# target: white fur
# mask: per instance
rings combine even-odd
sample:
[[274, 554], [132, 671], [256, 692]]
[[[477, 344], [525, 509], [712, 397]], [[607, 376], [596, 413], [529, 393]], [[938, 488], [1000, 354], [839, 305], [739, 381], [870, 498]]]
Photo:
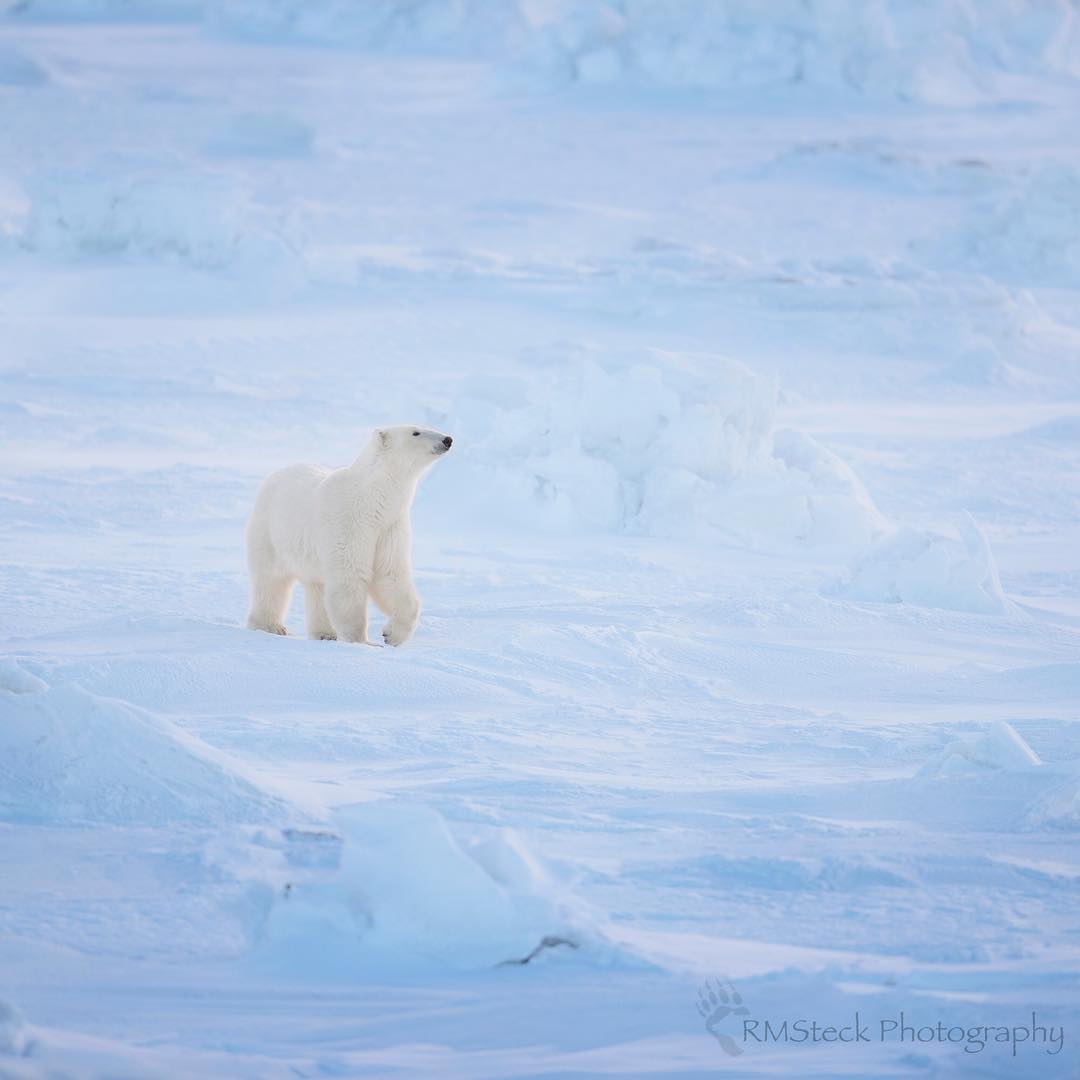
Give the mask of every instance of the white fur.
[[401, 645], [413, 634], [421, 607], [412, 579], [410, 510], [418, 481], [426, 469], [448, 449], [449, 436], [426, 428], [405, 426], [378, 430], [352, 466], [336, 470], [297, 464], [272, 473], [261, 486], [245, 533], [252, 590], [248, 627], [285, 635], [284, 620], [295, 582], [304, 584], [308, 636], [366, 643], [369, 597], [389, 619], [382, 632], [387, 645]]

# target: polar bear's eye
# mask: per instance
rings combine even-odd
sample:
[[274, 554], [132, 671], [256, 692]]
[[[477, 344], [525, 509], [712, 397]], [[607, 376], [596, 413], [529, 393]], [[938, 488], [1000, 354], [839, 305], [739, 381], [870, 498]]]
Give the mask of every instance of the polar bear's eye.
[[412, 432], [413, 436], [419, 436], [421, 432], [417, 431]]

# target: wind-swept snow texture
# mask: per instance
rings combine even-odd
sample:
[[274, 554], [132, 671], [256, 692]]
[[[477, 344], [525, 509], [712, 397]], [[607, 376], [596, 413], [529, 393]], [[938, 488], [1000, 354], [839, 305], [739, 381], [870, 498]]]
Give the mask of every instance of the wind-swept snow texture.
[[[17, 0], [0, 16], [0, 1077], [276, 1077], [881, 1076], [1076, 1077], [1080, 1068], [1080, 9], [1072, 1], [742, 0]], [[242, 529], [261, 477], [290, 462], [349, 463], [376, 425], [415, 422], [453, 434], [454, 452], [422, 484], [413, 513], [421, 628], [401, 650], [306, 640], [298, 596], [284, 638], [247, 631]], [[869, 1040], [754, 1042], [742, 1020], [849, 1026], [857, 1010]], [[899, 1014], [922, 1035], [879, 1037]]]

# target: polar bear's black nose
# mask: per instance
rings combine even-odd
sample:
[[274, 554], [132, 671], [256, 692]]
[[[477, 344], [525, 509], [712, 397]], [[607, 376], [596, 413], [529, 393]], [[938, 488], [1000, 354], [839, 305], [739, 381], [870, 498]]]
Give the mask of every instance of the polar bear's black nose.
[[448, 449], [451, 447], [453, 439], [449, 436], [445, 436], [442, 441], [443, 445]]

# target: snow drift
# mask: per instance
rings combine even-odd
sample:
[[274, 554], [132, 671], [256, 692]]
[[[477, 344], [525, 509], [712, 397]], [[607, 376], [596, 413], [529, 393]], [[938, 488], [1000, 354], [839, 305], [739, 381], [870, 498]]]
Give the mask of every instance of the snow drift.
[[919, 775], [929, 777], [976, 772], [985, 769], [999, 770], [1006, 772], [1036, 768], [1042, 764], [1038, 756], [1012, 725], [1005, 721], [999, 720], [992, 723], [986, 732], [953, 740], [934, 759], [921, 769]]
[[189, 21], [199, 18], [203, 9], [203, 0], [17, 0], [9, 6], [20, 19], [94, 22], [99, 21]]
[[931, 236], [917, 245], [921, 253], [947, 266], [974, 271], [1023, 285], [1074, 286], [1080, 283], [1080, 172], [1066, 165], [1045, 165], [1000, 191], [976, 202], [962, 221], [942, 236]]
[[916, 100], [945, 105], [971, 104], [1000, 94], [999, 78], [1002, 74], [1051, 70], [1074, 78], [1080, 70], [1080, 38], [1071, 5], [1062, 0], [1056, 3], [993, 1], [975, 6], [966, 3], [914, 4], [899, 0], [859, 3], [854, 0], [791, 0], [762, 6], [745, 0], [692, 0], [672, 5], [661, 0], [596, 0], [592, 2], [536, 5], [543, 12], [526, 56], [534, 69], [563, 82], [619, 83], [721, 90], [766, 89], [798, 93], [833, 93]]
[[99, 171], [75, 173], [57, 172], [34, 176], [27, 185], [31, 208], [23, 230], [23, 246], [59, 258], [117, 258], [184, 263], [199, 269], [217, 270], [234, 264], [263, 269], [291, 258], [285, 243], [259, 220], [258, 212], [233, 180], [206, 172], [169, 174], [104, 165]]
[[1009, 612], [989, 541], [969, 513], [960, 520], [960, 540], [888, 521], [851, 467], [835, 453], [804, 432], [776, 426], [779, 393], [776, 382], [729, 358], [645, 351], [632, 357], [585, 351], [540, 351], [528, 357], [537, 377], [475, 376], [462, 380], [448, 412], [432, 418], [461, 434], [461, 458], [426, 498], [500, 527], [527, 525], [550, 531], [574, 529], [722, 542], [771, 552], [809, 552], [824, 558], [855, 560], [851, 574], [833, 593], [848, 599], [914, 605], [988, 614]]
[[208, 26], [215, 32], [250, 40], [291, 40], [372, 50], [413, 51], [473, 55], [505, 55], [524, 45], [529, 26], [522, 5], [513, 0], [367, 0], [363, 4], [340, 0], [206, 0], [204, 10]]
[[1010, 90], [1009, 76], [1052, 73], [1068, 79], [1080, 75], [1080, 29], [1068, 0], [989, 0], [976, 6], [960, 1], [915, 5], [902, 0], [786, 0], [764, 5], [745, 0], [458, 0], [383, 0], [359, 5], [333, 0], [273, 0], [206, 0], [205, 17], [213, 32], [259, 40], [294, 40], [375, 50], [427, 52], [498, 59], [515, 86], [545, 87], [583, 83], [702, 89], [725, 92], [762, 91], [791, 95], [837, 95], [914, 100], [946, 105], [967, 105], [1002, 96]]
[[45, 85], [49, 80], [47, 73], [36, 60], [26, 54], [23, 50], [5, 43], [0, 45], [0, 86], [13, 87], [33, 87]]
[[1080, 829], [1080, 762], [1072, 762], [1071, 775], [1067, 776], [1042, 795], [1035, 799], [1029, 807], [1025, 819], [1028, 825], [1036, 828], [1047, 827], [1073, 831]]
[[779, 548], [801, 545], [855, 554], [888, 526], [855, 474], [842, 460], [807, 434], [775, 428], [777, 385], [737, 362], [720, 357], [683, 357], [647, 352], [640, 358], [536, 356], [537, 379], [475, 377], [462, 381], [450, 411], [464, 450], [451, 495], [456, 505], [467, 504], [480, 521], [496, 513], [546, 529], [582, 525], [595, 531], [618, 531], [661, 536], [710, 536]]
[[201, 742], [168, 721], [131, 704], [90, 694], [73, 684], [50, 687], [9, 661], [0, 672], [0, 820], [46, 823], [97, 822], [130, 825], [253, 823], [279, 820], [287, 810], [285, 803], [261, 789], [241, 764]]
[[575, 949], [577, 943], [550, 877], [514, 833], [506, 831], [473, 848], [461, 846], [441, 816], [425, 807], [389, 802], [346, 807], [334, 815], [345, 840], [340, 865], [329, 882], [291, 887], [275, 902], [264, 927], [256, 961], [280, 973], [324, 976], [416, 969], [476, 970], [527, 959], [547, 938], [547, 948]]
[[839, 594], [849, 599], [908, 604], [986, 614], [1002, 614], [1012, 609], [1000, 586], [997, 567], [987, 538], [970, 514], [966, 514], [959, 521], [961, 541], [937, 534], [904, 526], [885, 535], [860, 556], [849, 580], [840, 587]]
[[1012, 96], [1019, 76], [1080, 77], [1080, 24], [1070, 0], [945, 0], [936, 4], [889, 0], [778, 0], [765, 6], [748, 0], [419, 0], [133, 0], [23, 0], [14, 13], [21, 19], [128, 20], [203, 20], [210, 33], [253, 41], [307, 43], [364, 50], [438, 54], [496, 61], [515, 88], [539, 89], [582, 83], [820, 97], [842, 96], [965, 106]]
[[19, 1010], [9, 1003], [0, 998], [0, 1054], [19, 1056], [24, 1054], [29, 1046], [29, 1039], [25, 1022]]
[[206, 146], [207, 154], [217, 157], [300, 158], [311, 154], [314, 135], [311, 127], [295, 116], [283, 111], [263, 110], [236, 114], [226, 118]]

